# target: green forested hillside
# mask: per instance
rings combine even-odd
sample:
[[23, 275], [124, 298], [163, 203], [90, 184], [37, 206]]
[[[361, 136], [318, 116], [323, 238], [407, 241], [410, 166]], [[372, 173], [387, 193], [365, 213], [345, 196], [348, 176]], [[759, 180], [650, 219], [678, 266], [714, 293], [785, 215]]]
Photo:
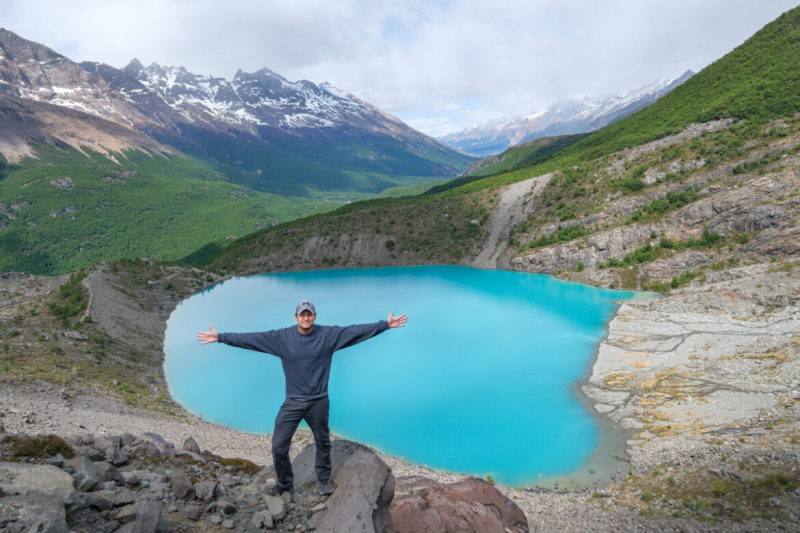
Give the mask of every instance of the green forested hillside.
[[[34, 144], [35, 155], [10, 166], [0, 158], [0, 271], [21, 271], [37, 274], [60, 274], [88, 266], [101, 260], [143, 257], [172, 261], [189, 256], [196, 261], [218, 252], [236, 237], [283, 222], [332, 209], [351, 201], [385, 194], [398, 195], [394, 191], [419, 192], [429, 188], [437, 170], [453, 172], [450, 164], [464, 165], [469, 159], [459, 156], [456, 161], [432, 147], [425, 157], [406, 154], [398, 141], [382, 139], [340, 142], [292, 139], [271, 145], [258, 139], [219, 135], [192, 138], [189, 134], [182, 140], [171, 140], [189, 153], [165, 156], [132, 150], [114, 155], [119, 164], [85, 147], [82, 153], [66, 145]], [[426, 147], [421, 145], [412, 148], [422, 153]]]
[[16, 270], [39, 274], [57, 274], [76, 270], [105, 259], [148, 257], [176, 260], [211, 241], [225, 242], [227, 236], [240, 236], [276, 222], [290, 220], [317, 210], [329, 209], [341, 204], [322, 198], [284, 197], [252, 190], [223, 180], [209, 167], [181, 156], [164, 156], [133, 151], [117, 155], [120, 166], [99, 154], [87, 151], [88, 156], [66, 146], [37, 145], [38, 159], [29, 158], [20, 164], [4, 168], [0, 177], [0, 271]]
[[[707, 172], [724, 164], [735, 165], [734, 174], [763, 169], [796, 151], [793, 147], [780, 148], [781, 139], [795, 132], [800, 101], [800, 7], [784, 14], [738, 47], [651, 106], [623, 120], [575, 141], [574, 137], [551, 139], [508, 150], [493, 169], [503, 171], [484, 177], [470, 175], [430, 189], [422, 197], [375, 200], [351, 204], [318, 218], [294, 223], [289, 234], [277, 227], [260, 231], [220, 255], [211, 265], [234, 271], [250, 258], [262, 256], [289, 238], [297, 249], [299, 235], [360, 234], [371, 231], [366, 221], [396, 220], [398, 224], [387, 228], [376, 225], [372, 231], [387, 233], [394, 249], [405, 249], [408, 261], [424, 258], [446, 262], [460, 259], [467, 250], [445, 255], [432, 254], [436, 247], [449, 249], [446, 237], [428, 243], [430, 251], [418, 244], [418, 220], [405, 215], [406, 211], [425, 212], [421, 204], [439, 205], [445, 214], [460, 206], [472, 206], [476, 212], [497, 205], [497, 187], [553, 172], [552, 178], [539, 196], [528, 200], [532, 214], [514, 222], [507, 243], [524, 249], [573, 240], [615, 226], [662, 220], [667, 213], [698, 200], [697, 192], [688, 185], [695, 171]], [[655, 187], [671, 186], [680, 191], [657, 201], [645, 203], [629, 217], [608, 218], [603, 225], [591, 221], [591, 216], [604, 210], [611, 198], [630, 197], [632, 202]], [[730, 119], [730, 124], [714, 127], [651, 150], [644, 157], [611, 155], [680, 132], [693, 123], [705, 123], [719, 119]], [[477, 231], [474, 218], [461, 217], [450, 224], [453, 235], [469, 235], [477, 241], [487, 238], [487, 230]], [[777, 146], [766, 156], [753, 152], [770, 144]], [[557, 233], [540, 234], [540, 229], [558, 227]], [[769, 121], [786, 117], [783, 127]], [[576, 221], [569, 231], [561, 229], [571, 221]], [[516, 237], [525, 233], [524, 243]], [[645, 183], [647, 173], [653, 178]]]

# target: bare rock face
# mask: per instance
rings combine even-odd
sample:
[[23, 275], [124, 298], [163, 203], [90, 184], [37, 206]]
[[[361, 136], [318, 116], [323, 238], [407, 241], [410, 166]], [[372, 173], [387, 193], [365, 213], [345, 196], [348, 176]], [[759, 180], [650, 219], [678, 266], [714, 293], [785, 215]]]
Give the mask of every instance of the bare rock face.
[[478, 478], [472, 478], [456, 483], [444, 485], [423, 477], [410, 476], [398, 478], [395, 498], [390, 507], [389, 531], [393, 533], [444, 533], [448, 532], [481, 533], [527, 533], [529, 529], [527, 520], [522, 510], [515, 504], [495, 489], [490, 483]]
[[57, 467], [49, 465], [35, 465], [7, 462], [1, 462], [0, 467], [0, 493], [7, 495], [24, 495], [32, 491], [45, 494], [56, 495], [65, 503], [70, 502], [74, 495], [73, 480], [72, 476]]
[[[314, 522], [318, 531], [346, 531], [352, 533], [386, 533], [389, 523], [389, 506], [394, 495], [395, 481], [390, 469], [372, 450], [365, 446], [354, 442], [343, 440], [332, 442], [332, 479], [336, 491], [326, 500], [326, 507], [314, 516]], [[295, 487], [316, 482], [315, 465], [315, 445], [311, 444], [300, 453], [293, 463]]]
[[711, 257], [707, 254], [690, 250], [676, 255], [668, 259], [659, 259], [652, 262], [640, 266], [641, 271], [645, 273], [652, 279], [668, 279], [678, 275], [687, 270], [712, 261]]
[[[49, 533], [65, 533], [69, 532], [64, 505], [59, 495], [45, 494], [35, 490], [25, 495], [0, 498], [0, 505], [20, 506], [19, 521], [13, 524], [26, 528], [25, 531], [41, 531]], [[13, 530], [4, 528], [4, 532]]]

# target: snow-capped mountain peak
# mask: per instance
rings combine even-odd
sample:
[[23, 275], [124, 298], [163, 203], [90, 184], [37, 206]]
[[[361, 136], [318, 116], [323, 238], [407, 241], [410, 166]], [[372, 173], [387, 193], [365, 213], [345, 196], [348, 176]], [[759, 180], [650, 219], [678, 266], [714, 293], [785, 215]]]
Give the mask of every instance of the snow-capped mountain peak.
[[457, 133], [448, 135], [439, 139], [446, 144], [469, 154], [483, 157], [499, 153], [511, 146], [539, 138], [595, 131], [654, 102], [691, 77], [695, 73], [688, 71], [678, 78], [664, 78], [642, 87], [617, 95], [586, 96], [580, 99], [562, 99], [551, 104], [546, 111], [541, 111], [506, 121], [497, 121], [471, 126]]

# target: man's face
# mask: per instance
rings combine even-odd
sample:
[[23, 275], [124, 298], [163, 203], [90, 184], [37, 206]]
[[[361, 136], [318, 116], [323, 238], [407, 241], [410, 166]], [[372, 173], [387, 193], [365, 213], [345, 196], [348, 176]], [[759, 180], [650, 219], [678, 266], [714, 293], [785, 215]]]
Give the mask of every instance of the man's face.
[[296, 320], [301, 331], [310, 331], [313, 326], [314, 322], [316, 318], [316, 314], [312, 314], [309, 310], [303, 310], [299, 315], [295, 315]]

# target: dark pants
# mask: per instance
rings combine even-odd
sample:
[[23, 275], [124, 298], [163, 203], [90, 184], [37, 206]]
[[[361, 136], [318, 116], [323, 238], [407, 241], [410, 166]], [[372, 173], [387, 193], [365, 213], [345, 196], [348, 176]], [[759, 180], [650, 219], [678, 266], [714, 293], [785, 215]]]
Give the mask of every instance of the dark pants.
[[331, 447], [329, 427], [329, 400], [327, 396], [315, 400], [303, 401], [291, 398], [287, 398], [277, 414], [272, 442], [272, 449], [278, 487], [283, 490], [288, 490], [292, 488], [294, 478], [289, 453], [292, 438], [301, 420], [305, 419], [314, 436], [316, 445], [316, 473], [319, 481], [326, 481], [330, 479], [331, 471]]

